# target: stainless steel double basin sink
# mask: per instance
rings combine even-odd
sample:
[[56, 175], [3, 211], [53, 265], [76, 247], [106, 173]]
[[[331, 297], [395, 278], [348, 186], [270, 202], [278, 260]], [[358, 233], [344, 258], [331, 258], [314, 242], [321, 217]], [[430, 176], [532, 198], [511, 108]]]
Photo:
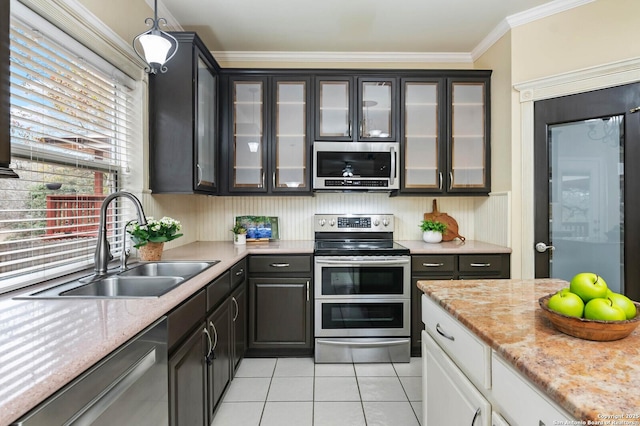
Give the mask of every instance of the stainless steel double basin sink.
[[83, 298], [87, 299], [104, 298], [157, 298], [168, 292], [194, 276], [219, 262], [220, 261], [200, 262], [177, 262], [157, 262], [143, 263], [121, 272], [102, 276], [89, 276], [61, 284], [24, 296], [28, 298]]

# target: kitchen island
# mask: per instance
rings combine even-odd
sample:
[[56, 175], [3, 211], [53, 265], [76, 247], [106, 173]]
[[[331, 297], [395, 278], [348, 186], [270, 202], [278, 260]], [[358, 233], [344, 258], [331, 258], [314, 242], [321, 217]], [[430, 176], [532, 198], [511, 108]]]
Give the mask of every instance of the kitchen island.
[[[636, 329], [629, 337], [618, 341], [604, 342], [587, 341], [569, 336], [557, 331], [545, 317], [538, 303], [538, 298], [568, 286], [567, 282], [556, 279], [510, 280], [419, 281], [418, 286], [427, 296], [492, 349], [494, 354], [513, 368], [539, 391], [576, 419], [581, 420], [570, 424], [617, 424], [640, 425], [640, 396], [635, 385], [640, 382], [640, 330]], [[490, 385], [487, 393], [491, 399]]]

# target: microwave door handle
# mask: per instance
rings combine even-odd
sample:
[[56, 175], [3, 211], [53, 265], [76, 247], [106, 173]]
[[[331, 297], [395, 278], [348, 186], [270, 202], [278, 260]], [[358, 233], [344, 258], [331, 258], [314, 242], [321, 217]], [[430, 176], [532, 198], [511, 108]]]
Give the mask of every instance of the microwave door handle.
[[391, 166], [389, 184], [393, 186], [394, 182], [396, 175], [396, 164], [395, 147], [392, 146], [390, 149], [391, 159]]

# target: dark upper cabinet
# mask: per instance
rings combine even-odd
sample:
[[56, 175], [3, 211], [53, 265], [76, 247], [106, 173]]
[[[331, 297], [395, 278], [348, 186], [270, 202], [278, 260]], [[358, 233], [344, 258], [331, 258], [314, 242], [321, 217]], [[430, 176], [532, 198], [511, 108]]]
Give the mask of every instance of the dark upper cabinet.
[[149, 185], [153, 193], [193, 193], [216, 194], [219, 188], [218, 179], [218, 144], [219, 136], [218, 79], [220, 68], [198, 36], [192, 32], [172, 32], [180, 44], [176, 55], [167, 66], [168, 72], [150, 76], [149, 89], [150, 110]]
[[401, 169], [403, 173], [401, 181], [401, 193], [457, 194], [486, 194], [490, 192], [490, 71], [474, 71], [455, 77], [409, 77], [401, 79], [401, 114]]
[[227, 130], [225, 134], [226, 145], [228, 192], [233, 193], [296, 194], [310, 194], [311, 173], [310, 106], [311, 102], [310, 77], [268, 75], [259, 73], [250, 75], [230, 75], [226, 80]]
[[332, 76], [318, 76], [315, 80], [315, 140], [324, 141], [395, 141], [397, 133], [398, 107], [397, 78], [387, 76], [382, 77], [372, 76]]

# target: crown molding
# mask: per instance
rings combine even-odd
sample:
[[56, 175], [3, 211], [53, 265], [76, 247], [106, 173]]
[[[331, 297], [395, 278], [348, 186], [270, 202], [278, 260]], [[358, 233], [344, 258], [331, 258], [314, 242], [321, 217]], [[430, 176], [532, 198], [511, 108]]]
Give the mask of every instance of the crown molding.
[[502, 37], [512, 29], [519, 26], [560, 13], [595, 1], [597, 0], [555, 0], [550, 2], [516, 14], [511, 15], [502, 20], [470, 53], [474, 62]]
[[442, 52], [425, 53], [421, 52], [300, 52], [278, 51], [212, 51], [213, 56], [220, 62], [310, 62], [317, 63], [321, 62], [352, 63], [473, 63], [470, 53]]

